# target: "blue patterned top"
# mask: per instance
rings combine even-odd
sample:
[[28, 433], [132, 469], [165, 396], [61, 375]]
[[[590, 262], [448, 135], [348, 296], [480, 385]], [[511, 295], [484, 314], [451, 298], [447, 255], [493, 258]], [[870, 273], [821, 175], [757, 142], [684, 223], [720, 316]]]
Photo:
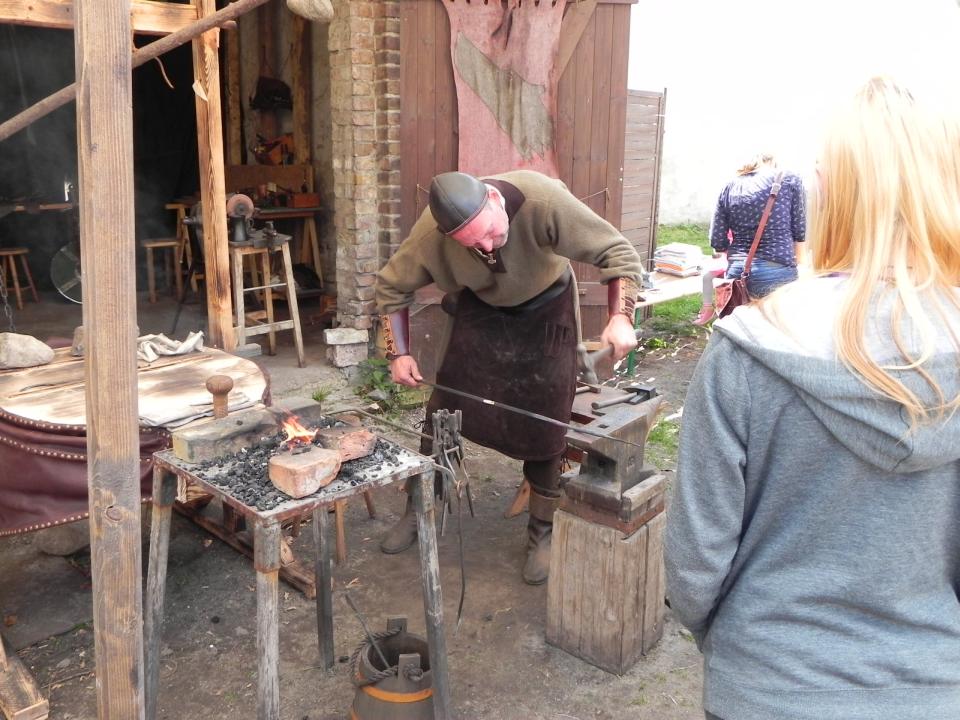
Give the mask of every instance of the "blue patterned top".
[[[727, 252], [729, 260], [745, 258], [748, 253], [778, 170], [764, 167], [752, 173], [735, 178], [721, 191], [710, 232], [711, 245], [716, 251]], [[765, 228], [755, 256], [790, 267], [797, 265], [793, 243], [804, 241], [806, 224], [805, 211], [805, 192], [801, 178], [793, 173], [785, 172], [782, 179], [782, 186]], [[732, 231], [733, 243], [728, 242], [728, 231]]]

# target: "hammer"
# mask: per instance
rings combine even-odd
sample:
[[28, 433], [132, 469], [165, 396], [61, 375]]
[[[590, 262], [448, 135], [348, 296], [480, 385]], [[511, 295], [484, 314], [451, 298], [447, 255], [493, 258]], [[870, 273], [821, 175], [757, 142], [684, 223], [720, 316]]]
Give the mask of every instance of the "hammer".
[[[577, 344], [577, 354], [579, 373], [585, 383], [597, 385], [599, 383], [596, 371], [596, 363], [610, 356], [613, 351], [613, 345], [608, 345], [592, 353], [588, 352], [584, 343]], [[642, 336], [643, 332], [642, 328], [637, 328], [635, 333], [638, 343]]]

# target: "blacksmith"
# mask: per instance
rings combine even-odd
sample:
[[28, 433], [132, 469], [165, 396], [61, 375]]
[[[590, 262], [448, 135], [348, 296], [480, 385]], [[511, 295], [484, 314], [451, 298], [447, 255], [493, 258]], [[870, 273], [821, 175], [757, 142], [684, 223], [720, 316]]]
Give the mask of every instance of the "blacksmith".
[[[410, 354], [408, 309], [417, 289], [434, 282], [446, 295], [442, 306], [452, 316], [445, 335], [446, 349], [437, 377], [437, 383], [569, 422], [575, 387], [579, 316], [576, 287], [569, 260], [593, 264], [600, 270], [601, 282], [608, 286], [609, 319], [600, 340], [613, 346], [616, 360], [634, 348], [633, 311], [643, 270], [641, 259], [627, 240], [611, 225], [574, 197], [560, 181], [523, 169], [481, 179], [457, 171], [439, 175], [431, 182], [429, 203], [404, 242], [377, 276], [376, 294], [393, 381], [413, 387], [422, 379], [417, 363]], [[529, 541], [523, 580], [534, 585], [547, 580], [553, 513], [558, 503], [561, 458], [565, 448], [565, 429], [436, 389], [427, 405], [427, 434], [432, 413], [441, 408], [462, 409], [464, 437], [523, 462], [523, 471], [531, 486], [528, 529]], [[381, 550], [393, 554], [409, 548], [416, 540], [416, 521], [409, 498], [404, 516], [381, 540]], [[431, 453], [428, 440], [420, 452]]]

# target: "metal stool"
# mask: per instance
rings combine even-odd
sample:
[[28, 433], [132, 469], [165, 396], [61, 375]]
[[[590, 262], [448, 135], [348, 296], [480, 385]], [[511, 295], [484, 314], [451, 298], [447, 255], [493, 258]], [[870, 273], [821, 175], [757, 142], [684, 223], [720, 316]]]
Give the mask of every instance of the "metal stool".
[[0, 267], [2, 271], [4, 287], [8, 287], [8, 279], [12, 277], [18, 310], [23, 308], [20, 280], [15, 262], [15, 257], [19, 256], [27, 281], [27, 286], [30, 290], [35, 302], [39, 302], [38, 297], [26, 257], [29, 253], [29, 249], [22, 247], [0, 248]]
[[147, 239], [141, 243], [146, 252], [148, 279], [149, 303], [157, 303], [156, 286], [156, 277], [154, 263], [154, 250], [169, 251], [166, 259], [167, 275], [168, 283], [171, 289], [175, 288], [178, 299], [182, 294], [182, 280], [179, 270], [179, 254], [180, 242], [178, 238]]

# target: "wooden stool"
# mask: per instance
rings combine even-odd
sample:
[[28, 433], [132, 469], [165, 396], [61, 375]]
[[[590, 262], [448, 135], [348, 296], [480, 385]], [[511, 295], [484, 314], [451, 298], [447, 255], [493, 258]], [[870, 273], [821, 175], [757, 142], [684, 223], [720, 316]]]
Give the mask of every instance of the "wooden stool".
[[182, 296], [182, 280], [179, 268], [179, 255], [180, 241], [176, 238], [145, 239], [141, 245], [146, 251], [148, 279], [149, 303], [157, 303], [156, 288], [156, 281], [153, 250], [169, 251], [166, 260], [168, 283], [172, 290], [175, 286], [177, 298]]
[[[239, 346], [245, 345], [249, 336], [267, 333], [269, 337], [269, 354], [276, 354], [275, 331], [293, 329], [299, 367], [305, 367], [305, 360], [297, 299], [290, 252], [287, 241], [272, 246], [258, 247], [251, 245], [230, 246], [230, 253], [233, 285], [237, 340]], [[274, 321], [273, 289], [284, 289], [287, 298], [291, 320]], [[245, 286], [244, 258], [248, 256], [253, 256], [254, 261], [259, 258], [262, 270], [261, 277], [263, 284], [259, 285], [254, 277], [252, 287]], [[245, 293], [263, 291], [264, 310], [260, 313], [245, 313]], [[270, 253], [281, 252], [283, 281], [278, 283], [271, 282]], [[253, 326], [247, 326], [248, 320], [261, 321]]]
[[2, 271], [4, 287], [8, 287], [8, 278], [12, 278], [15, 293], [17, 308], [22, 310], [23, 306], [20, 282], [15, 262], [15, 257], [19, 256], [27, 281], [27, 286], [30, 290], [35, 302], [39, 302], [38, 297], [26, 257], [29, 253], [29, 249], [22, 247], [0, 248], [0, 267]]

